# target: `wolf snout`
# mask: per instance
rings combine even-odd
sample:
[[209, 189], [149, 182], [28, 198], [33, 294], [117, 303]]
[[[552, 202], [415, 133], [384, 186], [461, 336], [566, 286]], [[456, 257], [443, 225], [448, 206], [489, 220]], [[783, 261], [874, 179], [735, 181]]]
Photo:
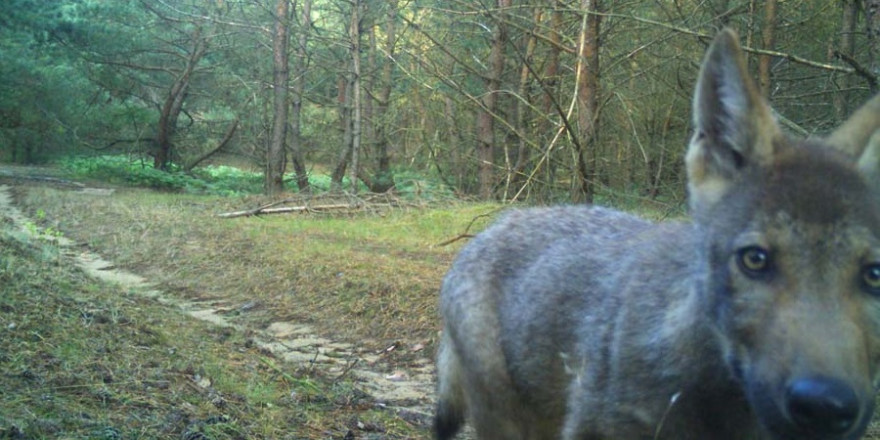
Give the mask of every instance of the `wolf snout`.
[[791, 422], [801, 430], [822, 435], [844, 434], [850, 431], [858, 421], [861, 407], [857, 393], [845, 382], [837, 379], [825, 377], [810, 377], [796, 380], [789, 384], [785, 396], [785, 402]]

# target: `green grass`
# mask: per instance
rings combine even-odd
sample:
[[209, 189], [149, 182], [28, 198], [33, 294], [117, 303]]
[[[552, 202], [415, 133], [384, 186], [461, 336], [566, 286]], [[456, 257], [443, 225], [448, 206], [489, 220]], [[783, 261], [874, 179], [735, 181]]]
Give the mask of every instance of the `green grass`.
[[243, 318], [305, 321], [315, 324], [319, 329], [349, 340], [363, 340], [379, 349], [385, 344], [404, 338], [414, 343], [433, 343], [439, 326], [435, 302], [441, 279], [464, 239], [445, 246], [437, 246], [464, 233], [473, 221], [470, 233], [479, 232], [502, 207], [496, 204], [450, 204], [427, 207], [403, 207], [374, 211], [323, 214], [303, 213], [229, 219], [216, 218], [216, 213], [262, 205], [265, 198], [228, 198], [122, 189], [109, 198], [49, 188], [31, 187], [18, 198], [33, 211], [41, 208], [46, 214], [40, 225], [54, 228], [75, 241], [85, 243], [115, 263], [161, 284], [167, 290], [188, 299], [201, 300], [217, 298], [234, 305], [256, 300], [262, 304], [260, 312]]
[[[95, 180], [126, 186], [147, 188], [171, 192], [228, 196], [261, 194], [263, 190], [264, 177], [262, 173], [250, 171], [227, 165], [211, 165], [197, 168], [188, 173], [183, 172], [178, 166], [172, 164], [169, 170], [165, 171], [154, 169], [147, 157], [120, 155], [104, 155], [102, 156], [71, 156], [58, 159], [56, 163], [72, 177], [80, 179]], [[396, 193], [406, 198], [435, 199], [447, 199], [453, 196], [452, 191], [431, 175], [409, 170], [398, 170], [393, 173], [396, 184]], [[309, 183], [313, 192], [329, 192], [332, 188], [330, 175], [318, 173], [309, 173]], [[297, 192], [294, 176], [289, 174], [285, 179], [288, 191]], [[350, 189], [350, 180], [345, 176], [341, 187], [346, 190]], [[367, 187], [359, 182], [358, 191], [362, 193], [367, 191]]]
[[203, 324], [153, 300], [97, 282], [73, 267], [71, 260], [45, 239], [29, 239], [4, 229], [10, 225], [0, 217], [0, 383], [0, 439], [164, 439], [168, 438], [231, 439], [293, 439], [344, 438], [353, 420], [383, 424], [387, 438], [411, 438], [424, 436], [417, 427], [401, 422], [390, 413], [372, 409], [356, 391], [356, 384], [325, 378], [315, 371], [299, 371], [255, 347], [247, 336]]

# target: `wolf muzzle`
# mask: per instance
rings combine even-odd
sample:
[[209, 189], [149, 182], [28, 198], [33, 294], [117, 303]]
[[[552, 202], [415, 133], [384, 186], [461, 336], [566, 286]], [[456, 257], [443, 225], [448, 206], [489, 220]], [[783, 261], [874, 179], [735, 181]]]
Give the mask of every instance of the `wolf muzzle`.
[[861, 407], [857, 394], [847, 383], [837, 379], [819, 376], [810, 378], [798, 379], [788, 385], [785, 395], [785, 404], [790, 421], [801, 430], [812, 432], [825, 436], [844, 434], [852, 430], [859, 418], [861, 411]]

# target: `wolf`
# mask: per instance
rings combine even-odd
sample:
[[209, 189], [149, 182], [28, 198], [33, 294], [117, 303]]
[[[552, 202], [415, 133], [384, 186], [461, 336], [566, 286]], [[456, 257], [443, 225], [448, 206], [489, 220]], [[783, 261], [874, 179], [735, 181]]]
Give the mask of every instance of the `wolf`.
[[877, 187], [880, 158], [880, 97], [874, 98], [825, 138], [798, 140], [784, 134], [750, 78], [736, 32], [723, 29], [710, 45], [699, 73], [693, 103], [694, 132], [686, 154], [690, 221], [655, 223], [596, 205], [513, 209], [463, 247], [443, 281], [439, 303], [444, 325], [438, 351], [438, 402], [433, 426], [437, 440], [452, 439], [468, 421], [480, 439], [648, 440], [726, 439], [837, 440], [862, 438], [872, 417], [880, 363], [880, 202]]

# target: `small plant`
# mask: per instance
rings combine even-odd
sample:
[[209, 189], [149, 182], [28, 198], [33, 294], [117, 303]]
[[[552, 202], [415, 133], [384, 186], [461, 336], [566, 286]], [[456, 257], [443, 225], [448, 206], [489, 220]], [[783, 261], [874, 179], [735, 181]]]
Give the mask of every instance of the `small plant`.
[[[64, 236], [62, 232], [52, 227], [42, 228], [34, 222], [29, 220], [25, 220], [22, 225], [29, 236], [44, 241], [54, 241]], [[43, 217], [45, 217], [45, 213], [43, 213]]]

